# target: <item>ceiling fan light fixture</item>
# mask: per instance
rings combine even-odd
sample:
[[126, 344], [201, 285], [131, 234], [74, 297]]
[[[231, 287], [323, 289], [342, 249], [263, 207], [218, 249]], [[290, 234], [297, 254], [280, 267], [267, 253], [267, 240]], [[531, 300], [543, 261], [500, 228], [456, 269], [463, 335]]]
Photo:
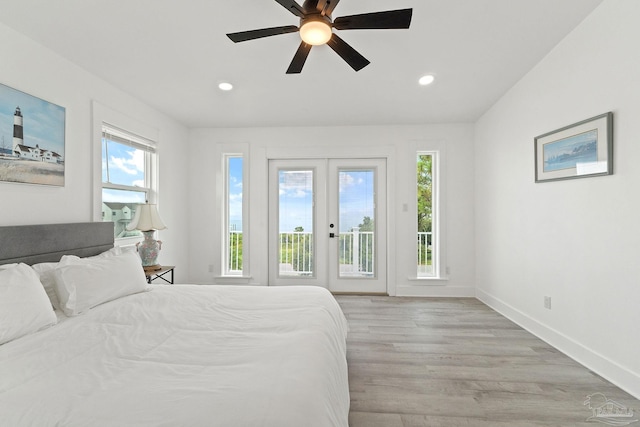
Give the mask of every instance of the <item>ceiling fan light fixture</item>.
[[326, 44], [332, 38], [332, 31], [331, 24], [324, 19], [320, 18], [321, 19], [305, 19], [299, 30], [301, 39], [306, 43], [310, 45], [315, 46]]

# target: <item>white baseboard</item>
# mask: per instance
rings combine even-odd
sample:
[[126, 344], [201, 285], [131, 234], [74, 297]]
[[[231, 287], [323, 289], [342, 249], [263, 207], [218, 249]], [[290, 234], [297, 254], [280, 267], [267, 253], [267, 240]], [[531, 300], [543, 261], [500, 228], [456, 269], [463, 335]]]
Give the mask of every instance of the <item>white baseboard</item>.
[[401, 285], [396, 287], [394, 296], [419, 297], [465, 297], [476, 298], [476, 292], [475, 287], [469, 287], [434, 285], [421, 284], [419, 285]]
[[558, 331], [543, 324], [499, 299], [479, 289], [475, 289], [477, 298], [493, 309], [576, 361], [622, 389], [636, 398], [640, 399], [640, 375], [599, 354]]

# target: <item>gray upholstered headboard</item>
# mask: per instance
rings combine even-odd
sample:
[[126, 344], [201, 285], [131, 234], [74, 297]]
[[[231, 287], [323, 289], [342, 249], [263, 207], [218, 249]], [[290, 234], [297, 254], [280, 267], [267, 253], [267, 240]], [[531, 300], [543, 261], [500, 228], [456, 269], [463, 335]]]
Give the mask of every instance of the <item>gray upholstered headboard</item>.
[[30, 265], [42, 262], [58, 262], [63, 255], [75, 255], [83, 257], [96, 255], [113, 247], [114, 243], [114, 224], [109, 222], [86, 222], [78, 223], [32, 225], [0, 227], [0, 264], [22, 262]]

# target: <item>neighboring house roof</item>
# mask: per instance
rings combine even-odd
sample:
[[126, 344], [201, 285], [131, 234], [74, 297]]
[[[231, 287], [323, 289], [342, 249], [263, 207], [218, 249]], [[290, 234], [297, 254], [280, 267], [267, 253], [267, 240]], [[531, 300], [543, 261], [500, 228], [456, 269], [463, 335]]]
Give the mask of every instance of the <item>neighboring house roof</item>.
[[113, 210], [119, 210], [125, 207], [132, 209], [138, 203], [132, 203], [112, 202], [103, 202], [103, 204]]

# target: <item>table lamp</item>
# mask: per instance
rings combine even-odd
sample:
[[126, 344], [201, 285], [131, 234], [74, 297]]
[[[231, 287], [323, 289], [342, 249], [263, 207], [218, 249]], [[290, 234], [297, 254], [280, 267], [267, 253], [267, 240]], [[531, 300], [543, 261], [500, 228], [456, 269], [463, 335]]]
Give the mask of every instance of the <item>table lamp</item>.
[[158, 254], [161, 247], [162, 242], [154, 239], [154, 232], [157, 230], [167, 229], [159, 215], [156, 204], [140, 204], [137, 208], [133, 220], [125, 227], [130, 231], [136, 229], [141, 231], [145, 239], [136, 245], [139, 255], [141, 259], [143, 268], [148, 271], [155, 271], [161, 268], [157, 261]]

